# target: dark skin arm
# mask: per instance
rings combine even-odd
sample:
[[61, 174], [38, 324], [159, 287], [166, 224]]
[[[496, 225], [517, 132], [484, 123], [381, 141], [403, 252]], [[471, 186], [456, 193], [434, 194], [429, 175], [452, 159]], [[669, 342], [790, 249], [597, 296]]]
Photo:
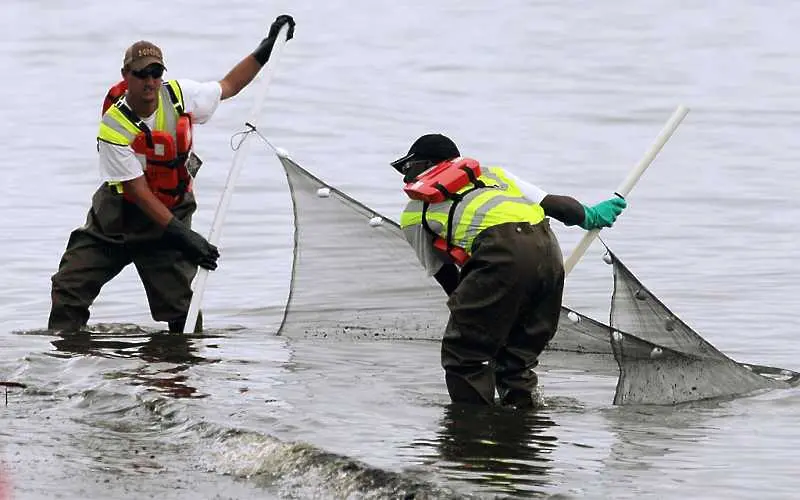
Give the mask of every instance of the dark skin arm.
[[580, 224], [584, 221], [585, 213], [583, 206], [579, 201], [569, 196], [547, 194], [540, 203], [544, 211], [546, 216], [554, 218], [568, 226]]

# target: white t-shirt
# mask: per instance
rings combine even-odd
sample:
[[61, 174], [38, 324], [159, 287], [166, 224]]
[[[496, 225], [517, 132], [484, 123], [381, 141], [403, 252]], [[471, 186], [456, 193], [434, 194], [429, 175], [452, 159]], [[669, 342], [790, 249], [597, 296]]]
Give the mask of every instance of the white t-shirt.
[[[433, 235], [420, 224], [404, 228], [404, 234], [407, 240], [414, 250], [419, 261], [429, 276], [435, 275], [448, 260], [448, 257], [435, 250], [433, 246]], [[540, 203], [548, 193], [537, 186], [528, 182], [522, 180], [507, 170], [503, 168], [504, 173], [513, 181], [514, 181], [527, 199], [534, 203]]]
[[503, 169], [506, 175], [515, 182], [525, 197], [536, 204], [540, 204], [541, 202], [548, 193], [537, 186], [521, 179], [505, 169]]
[[[111, 144], [104, 141], [98, 142], [100, 176], [103, 182], [121, 182], [130, 180], [143, 175], [145, 160], [144, 155], [136, 155], [130, 146], [120, 146]], [[184, 99], [185, 112], [192, 114], [192, 124], [201, 124], [207, 122], [215, 112], [220, 101], [222, 90], [218, 81], [202, 82], [202, 83], [190, 80], [178, 80]], [[155, 112], [152, 116], [142, 119], [152, 130], [155, 125]]]

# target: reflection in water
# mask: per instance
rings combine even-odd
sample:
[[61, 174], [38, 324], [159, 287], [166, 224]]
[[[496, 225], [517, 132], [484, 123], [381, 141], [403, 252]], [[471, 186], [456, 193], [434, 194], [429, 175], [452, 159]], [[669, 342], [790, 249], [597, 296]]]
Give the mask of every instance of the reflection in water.
[[[121, 370], [107, 375], [116, 378], [127, 378], [133, 380], [133, 385], [145, 385], [169, 396], [177, 398], [202, 398], [208, 396], [198, 392], [197, 388], [188, 385], [188, 376], [184, 373], [193, 365], [201, 363], [215, 363], [219, 360], [205, 358], [196, 355], [197, 347], [194, 342], [207, 336], [160, 333], [147, 334], [139, 330], [135, 336], [126, 333], [104, 332], [83, 332], [66, 335], [52, 342], [58, 351], [66, 353], [106, 357], [129, 358], [138, 358], [146, 362], [130, 370]], [[159, 363], [170, 363], [169, 367], [155, 366]]]
[[658, 473], [661, 463], [671, 454], [677, 452], [682, 442], [695, 447], [717, 431], [718, 419], [724, 415], [724, 408], [727, 400], [718, 398], [689, 403], [676, 406], [657, 406], [613, 407], [601, 412], [608, 422], [615, 439], [610, 449], [607, 467], [615, 469], [615, 476], [627, 474], [636, 477], [644, 471], [653, 470]]
[[547, 474], [551, 468], [549, 455], [556, 446], [556, 438], [550, 428], [557, 425], [540, 411], [521, 411], [508, 408], [450, 404], [446, 407], [434, 442], [419, 440], [413, 444], [414, 449], [433, 447], [435, 454], [423, 455], [427, 462], [443, 471], [446, 476], [479, 484], [484, 487], [489, 486], [504, 494], [530, 494], [548, 483]]

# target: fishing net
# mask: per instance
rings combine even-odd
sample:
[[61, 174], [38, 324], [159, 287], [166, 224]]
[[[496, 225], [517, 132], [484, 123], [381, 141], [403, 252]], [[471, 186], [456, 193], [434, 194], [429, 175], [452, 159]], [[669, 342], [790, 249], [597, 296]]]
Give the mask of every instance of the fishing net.
[[[361, 338], [380, 339], [439, 340], [448, 318], [445, 294], [433, 278], [426, 275], [396, 223], [319, 179], [285, 155], [279, 155], [290, 186], [295, 219], [294, 256], [289, 296], [279, 334], [290, 337], [311, 337], [347, 340]], [[613, 263], [615, 287], [612, 297], [610, 326], [565, 307], [562, 308], [558, 332], [546, 349], [605, 355], [616, 360], [620, 373], [614, 403], [619, 404], [671, 404], [789, 386], [800, 380], [800, 374], [775, 368], [741, 364], [726, 357], [676, 317], [651, 293], [645, 288], [614, 254], [609, 252]]]
[[609, 251], [614, 268], [614, 288], [611, 305], [610, 322], [613, 329], [611, 344], [620, 369], [620, 374], [614, 403], [671, 404], [702, 399], [743, 394], [763, 389], [782, 388], [797, 383], [799, 374], [791, 371], [738, 363], [724, 355], [677, 317], [635, 277], [613, 252]]
[[417, 261], [414, 252], [406, 243], [398, 225], [336, 189], [328, 186], [289, 158], [280, 157], [287, 176], [293, 202], [295, 219], [294, 256], [289, 297], [279, 334], [291, 337], [321, 337], [336, 338], [371, 337], [393, 339], [420, 339], [433, 340], [439, 338], [447, 319], [444, 293], [432, 277], [428, 277]]

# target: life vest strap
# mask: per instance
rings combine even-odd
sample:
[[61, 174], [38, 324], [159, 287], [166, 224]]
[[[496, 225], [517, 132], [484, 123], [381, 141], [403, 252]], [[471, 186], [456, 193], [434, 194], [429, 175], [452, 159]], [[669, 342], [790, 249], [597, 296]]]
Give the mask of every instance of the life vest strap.
[[148, 159], [146, 163], [167, 168], [173, 169], [178, 168], [185, 165], [185, 163], [188, 158], [189, 154], [187, 153], [178, 153], [174, 159], [166, 161], [153, 160]]
[[430, 205], [428, 202], [423, 203], [422, 212], [421, 222], [424, 229], [429, 233], [436, 238], [440, 236], [429, 226], [426, 215]]
[[461, 166], [460, 169], [465, 172], [474, 187], [474, 189], [486, 187], [485, 183], [477, 178], [474, 171], [466, 166]]
[[185, 114], [185, 110], [173, 88], [169, 83], [165, 82], [164, 84], [169, 94], [171, 102], [179, 116]]
[[[450, 193], [440, 183], [435, 186], [452, 201], [448, 211], [447, 224], [444, 241], [446, 246], [446, 250], [449, 255], [455, 249], [465, 250], [460, 247], [455, 246], [452, 241], [453, 235], [453, 221], [455, 212], [458, 205], [463, 199], [467, 195], [473, 191], [487, 187], [481, 180], [474, 179], [472, 187], [462, 193]], [[428, 202], [423, 202], [421, 222], [424, 229], [430, 233], [435, 239], [442, 237], [431, 228], [427, 220], [427, 213], [430, 203]], [[491, 188], [496, 186], [487, 186]]]
[[475, 190], [487, 187], [485, 183], [476, 177], [474, 171], [466, 166], [461, 166], [460, 170], [464, 171], [473, 187], [463, 193], [453, 192], [449, 191], [444, 185], [438, 182], [432, 186], [436, 189], [446, 198], [454, 201], [454, 205], [462, 200], [464, 196]]
[[145, 138], [147, 146], [150, 149], [154, 148], [154, 143], [151, 130], [143, 120], [133, 112], [133, 110], [121, 99], [114, 104], [126, 118], [145, 134]]
[[459, 202], [464, 198], [460, 197], [458, 200], [454, 200], [450, 207], [448, 214], [445, 243], [446, 242], [448, 254], [453, 248], [452, 240], [453, 220], [456, 208]]
[[450, 199], [456, 202], [460, 201], [463, 197], [459, 193], [450, 192], [445, 186], [440, 183], [436, 183], [433, 187], [443, 194], [446, 199]]

